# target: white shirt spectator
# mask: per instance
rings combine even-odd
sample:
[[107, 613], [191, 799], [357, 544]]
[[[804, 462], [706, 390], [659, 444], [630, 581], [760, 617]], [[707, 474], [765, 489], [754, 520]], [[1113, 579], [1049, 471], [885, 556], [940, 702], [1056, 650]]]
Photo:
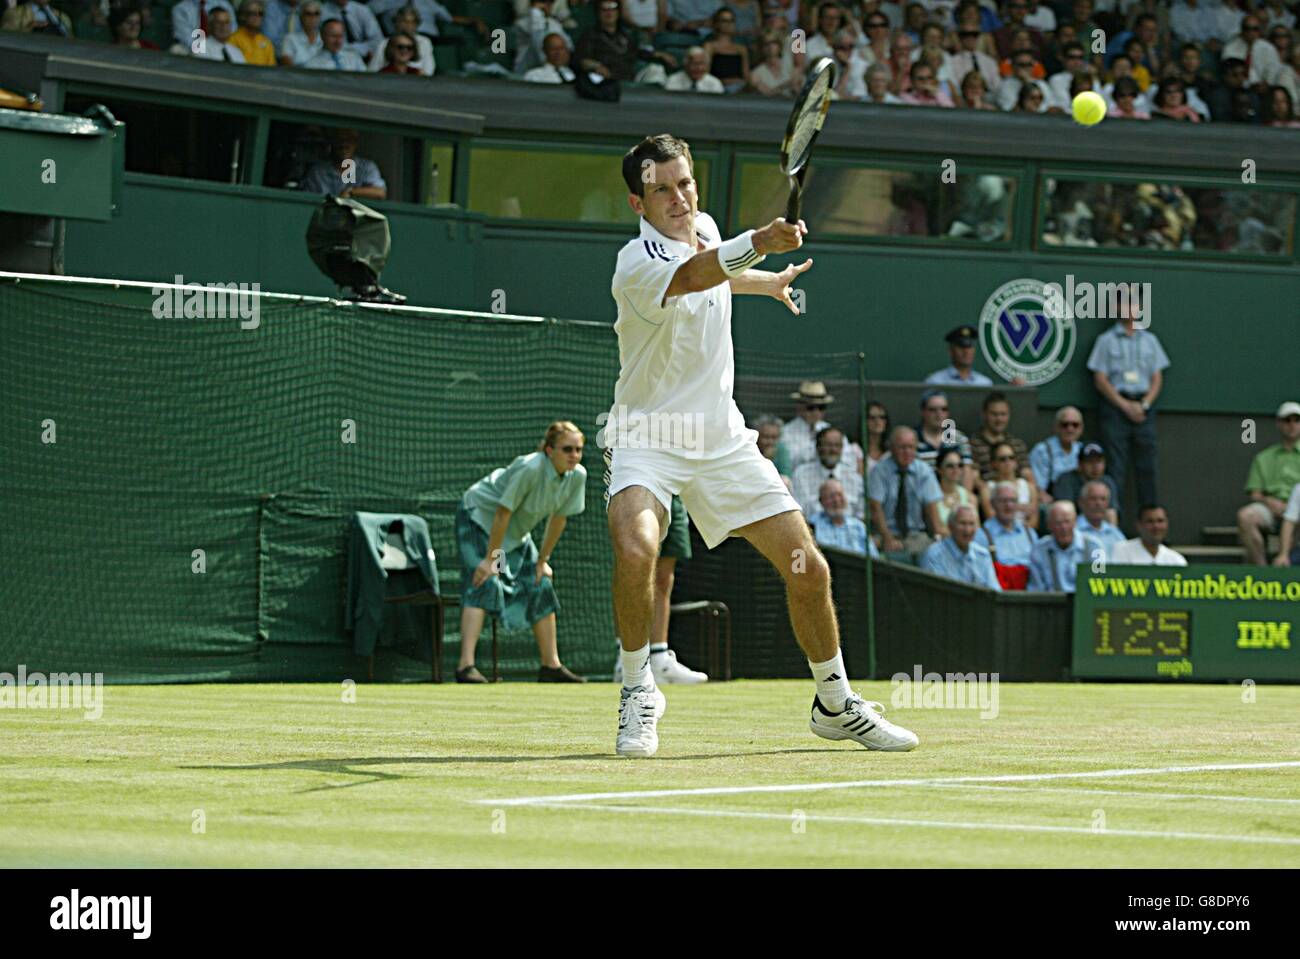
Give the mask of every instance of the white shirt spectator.
[[308, 40], [303, 32], [285, 34], [281, 48], [281, 55], [289, 57], [295, 66], [304, 66], [319, 53], [324, 50], [322, 37], [318, 31], [314, 41]]
[[[1152, 107], [1147, 93], [1139, 92], [1134, 102], [1134, 111], [1150, 113]], [[1103, 86], [1100, 92], [1107, 104], [1108, 112], [1114, 110], [1116, 106], [1113, 96], [1114, 83]], [[1153, 91], [1157, 89], [1157, 85], [1153, 83], [1149, 90]]]
[[1057, 20], [1054, 11], [1045, 3], [1037, 3], [1037, 9], [1028, 14], [1024, 20], [1024, 25], [1042, 33], [1055, 32], [1057, 25]]
[[527, 71], [522, 78], [525, 82], [554, 84], [571, 83], [575, 81], [576, 76], [573, 70], [568, 66], [557, 66], [547, 63]]
[[[567, 0], [554, 0], [551, 10], [551, 15], [556, 19], [562, 22], [566, 22], [572, 20], [572, 14]], [[531, 0], [514, 0], [514, 13], [516, 19], [528, 16]], [[655, 0], [651, 0], [651, 6], [655, 7]], [[624, 9], [628, 9], [628, 4], [624, 2]]]
[[[845, 95], [848, 99], [863, 100], [867, 98], [867, 85], [865, 79], [865, 74], [870, 64], [855, 50], [851, 55], [848, 67], [848, 80]], [[842, 68], [837, 64], [837, 71]], [[838, 90], [834, 91], [838, 95]], [[838, 79], [836, 84], [838, 88]]]
[[[1013, 111], [1017, 104], [1022, 84], [1018, 77], [1008, 75], [997, 88], [995, 101], [1000, 110], [1007, 111]], [[1039, 108], [1038, 113], [1044, 113], [1054, 103], [1054, 93], [1044, 80], [1032, 79], [1032, 83], [1039, 87], [1043, 94], [1043, 100]]]
[[[658, 0], [623, 0], [622, 7], [629, 20], [642, 30], [655, 31], [658, 23]], [[566, 0], [558, 0], [553, 10], [554, 14], [562, 19], [567, 19], [560, 15], [560, 7]], [[520, 0], [516, 0], [517, 8]]]
[[1070, 89], [1074, 79], [1074, 74], [1064, 70], [1050, 76], [1047, 80], [1047, 84], [1050, 91], [1048, 106], [1057, 106], [1068, 111], [1071, 103]]
[[774, 71], [764, 62], [751, 69], [751, 82], [759, 91], [777, 89], [788, 83], [793, 76], [793, 66], [783, 59], [780, 64], [779, 71]]
[[[436, 64], [431, 40], [422, 34], [417, 34], [415, 38], [417, 47], [418, 63], [413, 61], [411, 65], [416, 67], [421, 75], [428, 76], [433, 76], [436, 69]], [[386, 51], [389, 38], [384, 38], [371, 61], [369, 67], [369, 72], [378, 72], [386, 65], [387, 61]]]
[[691, 77], [683, 70], [679, 70], [668, 77], [664, 88], [669, 91], [678, 92], [690, 91], [713, 94], [721, 94], [725, 92], [722, 82], [716, 77], [711, 74], [704, 75], [698, 82], [692, 81]]
[[792, 474], [803, 464], [817, 461], [816, 450], [816, 434], [829, 427], [830, 423], [824, 420], [817, 422], [814, 429], [802, 417], [797, 416], [783, 425], [781, 442], [785, 447], [790, 459], [790, 467]]
[[[180, 0], [172, 7], [172, 21], [173, 37], [176, 43], [188, 50], [192, 50], [195, 39], [195, 33], [200, 27], [199, 7], [198, 0]], [[225, 9], [230, 13], [232, 24], [237, 23], [236, 11], [228, 0], [206, 0], [205, 9], [209, 17], [214, 9]]]
[[1115, 544], [1108, 561], [1115, 565], [1187, 566], [1187, 560], [1182, 555], [1163, 544], [1159, 546], [1155, 558], [1150, 554], [1140, 538], [1134, 538]]
[[949, 55], [948, 62], [950, 72], [958, 88], [965, 77], [972, 69], [978, 70], [983, 79], [988, 90], [995, 90], [999, 87], [1001, 80], [998, 63], [991, 57], [978, 51], [970, 52], [962, 51]]
[[1257, 39], [1251, 44], [1239, 35], [1223, 47], [1221, 59], [1237, 58], [1247, 62], [1249, 66], [1247, 83], [1252, 86], [1258, 83], [1273, 85], [1282, 65], [1276, 47], [1266, 39]]
[[827, 41], [821, 33], [815, 33], [807, 42], [805, 50], [807, 64], [811, 64], [821, 57], [834, 57], [833, 41]]
[[190, 51], [193, 56], [214, 60], [243, 64], [247, 62], [243, 53], [239, 48], [227, 43], [223, 43], [210, 35], [208, 35], [201, 44], [198, 52]]
[[863, 477], [856, 472], [856, 467], [842, 459], [834, 469], [828, 469], [818, 460], [796, 467], [792, 479], [792, 493], [806, 516], [810, 517], [821, 509], [820, 498], [821, 487], [829, 479], [837, 479], [842, 485], [850, 514], [860, 520], [864, 519], [865, 506]]
[[1179, 42], [1194, 42], [1202, 44], [1214, 39], [1222, 41], [1233, 35], [1237, 31], [1223, 32], [1220, 17], [1220, 7], [1212, 5], [1208, 0], [1201, 0], [1194, 8], [1180, 0], [1176, 0], [1171, 9], [1169, 16], [1170, 33]]
[[1256, 15], [1264, 20], [1264, 28], [1266, 32], [1275, 26], [1282, 25], [1291, 31], [1295, 28], [1297, 21], [1296, 15], [1287, 10], [1285, 6], [1273, 7], [1262, 3], [1256, 10]]
[[323, 48], [312, 58], [301, 64], [295, 63], [309, 69], [330, 71], [353, 72], [366, 72], [366, 66], [360, 55], [346, 48], [335, 54]]
[[546, 36], [555, 33], [562, 36], [571, 53], [574, 48], [574, 44], [559, 21], [552, 16], [547, 16], [540, 6], [530, 6], [527, 16], [519, 18], [515, 23], [514, 28], [517, 51], [514, 72], [522, 74], [533, 68], [544, 64], [543, 42]]

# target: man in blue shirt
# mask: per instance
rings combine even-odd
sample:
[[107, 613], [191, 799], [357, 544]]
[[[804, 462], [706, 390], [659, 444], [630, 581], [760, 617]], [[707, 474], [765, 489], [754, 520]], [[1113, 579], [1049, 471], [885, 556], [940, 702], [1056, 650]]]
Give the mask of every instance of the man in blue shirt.
[[1044, 502], [1051, 502], [1054, 498], [1051, 488], [1056, 479], [1077, 469], [1083, 426], [1083, 415], [1077, 407], [1068, 406], [1059, 409], [1054, 419], [1055, 435], [1037, 443], [1030, 451], [1029, 465]]
[[926, 384], [977, 386], [994, 386], [993, 381], [987, 376], [973, 369], [973, 365], [976, 353], [976, 331], [972, 326], [962, 325], [950, 331], [944, 338], [949, 345], [951, 365], [945, 369], [936, 371], [928, 375], [925, 380]]
[[1110, 489], [1106, 484], [1099, 481], [1091, 481], [1085, 484], [1080, 497], [1082, 512], [1078, 519], [1076, 526], [1079, 531], [1096, 539], [1101, 543], [1109, 560], [1114, 546], [1125, 541], [1126, 537], [1115, 525], [1108, 521], [1107, 515], [1110, 505]]
[[975, 537], [975, 542], [989, 550], [997, 562], [1004, 565], [1028, 566], [1031, 551], [1038, 539], [1037, 534], [1022, 523], [1018, 508], [1018, 493], [1015, 485], [1008, 483], [998, 483], [993, 488], [991, 499], [995, 515], [986, 521]]
[[376, 164], [371, 160], [356, 156], [359, 135], [355, 129], [346, 129], [337, 130], [332, 147], [333, 160], [319, 160], [312, 165], [299, 183], [298, 189], [302, 191], [363, 199], [386, 199], [386, 183]]
[[1104, 557], [1104, 548], [1098, 541], [1076, 529], [1077, 514], [1073, 503], [1059, 499], [1049, 507], [1047, 519], [1050, 535], [1044, 536], [1035, 544], [1030, 554], [1028, 591], [1059, 591], [1075, 593], [1077, 566]]
[[868, 537], [865, 524], [848, 512], [846, 494], [842, 483], [832, 478], [825, 481], [820, 489], [819, 498], [821, 509], [813, 512], [808, 521], [813, 530], [816, 542], [820, 545], [862, 555], [869, 553], [874, 559], [879, 555], [874, 542]]
[[961, 505], [953, 509], [948, 522], [950, 535], [928, 547], [922, 558], [920, 568], [944, 577], [998, 591], [1002, 590], [994, 571], [992, 557], [988, 549], [974, 541], [979, 528], [977, 515], [973, 506]]
[[907, 552], [920, 555], [931, 544], [933, 535], [947, 535], [947, 530], [939, 518], [938, 505], [943, 497], [934, 469], [917, 459], [917, 434], [910, 427], [899, 426], [892, 431], [890, 439], [890, 456], [883, 458], [871, 472], [868, 481], [868, 492], [873, 528], [880, 530], [882, 552]]
[[1123, 297], [1121, 308], [1122, 319], [1098, 337], [1087, 364], [1102, 399], [1099, 408], [1100, 438], [1108, 453], [1108, 471], [1123, 489], [1130, 456], [1135, 470], [1139, 503], [1157, 502], [1155, 403], [1162, 389], [1163, 373], [1170, 362], [1157, 336], [1148, 329], [1136, 329], [1134, 323], [1138, 309], [1132, 297]]

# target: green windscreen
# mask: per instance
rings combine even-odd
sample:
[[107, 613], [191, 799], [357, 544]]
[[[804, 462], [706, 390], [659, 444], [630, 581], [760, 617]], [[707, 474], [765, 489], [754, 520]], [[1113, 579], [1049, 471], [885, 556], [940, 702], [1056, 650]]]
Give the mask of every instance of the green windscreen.
[[[65, 283], [0, 281], [0, 471], [0, 671], [103, 673], [107, 683], [364, 679], [367, 669], [344, 628], [348, 522], [354, 511], [412, 513], [428, 521], [444, 595], [459, 595], [460, 573], [451, 530], [462, 493], [483, 475], [536, 448], [549, 421], [570, 418], [586, 433], [586, 510], [570, 520], [553, 558], [561, 658], [576, 672], [607, 677], [617, 656], [609, 589], [612, 562], [605, 519], [598, 417], [609, 409], [618, 369], [616, 336], [608, 325], [260, 298], [255, 317], [250, 303], [214, 297], [204, 304], [206, 318], [184, 316], [195, 300], [170, 291]], [[838, 422], [857, 440], [861, 371], [856, 354], [809, 356], [738, 350], [736, 396], [744, 414], [790, 414], [790, 392], [803, 379], [824, 379], [838, 397]], [[389, 605], [375, 663], [376, 680], [428, 680], [430, 611]], [[538, 660], [534, 638], [527, 630], [501, 634], [501, 672], [507, 677], [535, 677]], [[449, 679], [459, 647], [458, 610], [450, 609], [442, 670]], [[490, 665], [490, 632], [485, 629], [477, 657], [481, 669]]]

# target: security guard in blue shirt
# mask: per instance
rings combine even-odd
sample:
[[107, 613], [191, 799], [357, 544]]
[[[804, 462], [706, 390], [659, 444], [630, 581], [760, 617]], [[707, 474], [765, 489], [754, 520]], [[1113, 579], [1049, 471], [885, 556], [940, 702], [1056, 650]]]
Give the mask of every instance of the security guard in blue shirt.
[[1155, 406], [1163, 384], [1163, 371], [1171, 364], [1157, 336], [1149, 330], [1134, 328], [1136, 305], [1126, 298], [1121, 320], [1097, 338], [1087, 364], [1102, 399], [1099, 408], [1100, 437], [1107, 453], [1107, 471], [1123, 490], [1130, 456], [1135, 470], [1139, 503], [1158, 503], [1157, 482]]
[[970, 325], [963, 325], [951, 330], [944, 338], [949, 345], [951, 364], [948, 368], [931, 373], [925, 379], [926, 384], [976, 386], [992, 386], [993, 382], [989, 377], [973, 369], [976, 350], [977, 331]]

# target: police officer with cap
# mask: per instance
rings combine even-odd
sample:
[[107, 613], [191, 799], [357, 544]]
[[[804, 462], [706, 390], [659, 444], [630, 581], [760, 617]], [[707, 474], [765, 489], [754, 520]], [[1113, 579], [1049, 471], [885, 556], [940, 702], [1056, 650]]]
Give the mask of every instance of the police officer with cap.
[[949, 345], [951, 365], [945, 369], [933, 372], [924, 379], [927, 384], [977, 386], [992, 386], [993, 382], [989, 377], [973, 369], [976, 350], [976, 330], [971, 325], [961, 325], [948, 332], [944, 339]]

